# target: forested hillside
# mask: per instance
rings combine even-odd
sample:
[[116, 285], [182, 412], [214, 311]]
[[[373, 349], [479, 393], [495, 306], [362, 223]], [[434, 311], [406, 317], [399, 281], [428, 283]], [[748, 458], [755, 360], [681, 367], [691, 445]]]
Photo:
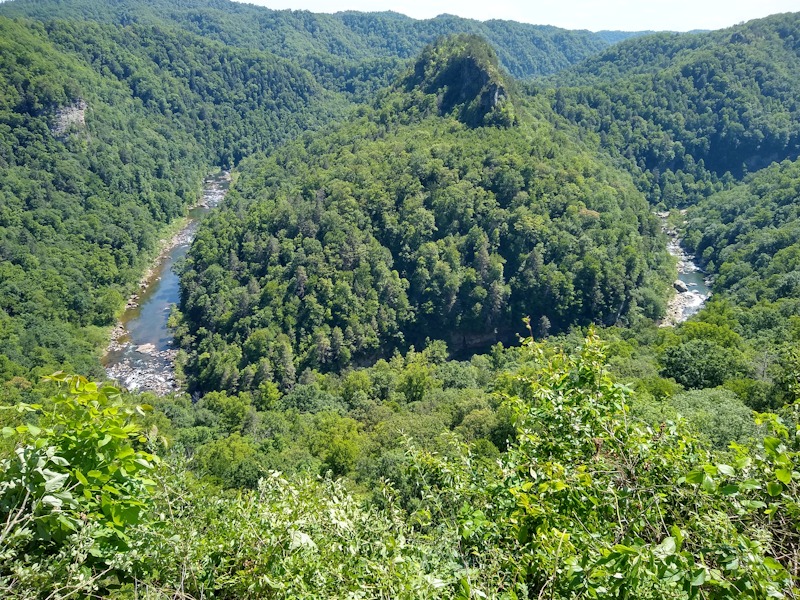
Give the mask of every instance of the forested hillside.
[[[623, 32], [576, 32], [504, 21], [479, 22], [446, 15], [422, 22], [391, 13], [277, 11], [223, 0], [16, 0], [0, 5], [0, 597], [13, 600], [96, 598], [116, 600], [319, 598], [597, 598], [755, 600], [800, 597], [800, 136], [800, 14], [777, 15], [713, 33], [636, 35]], [[169, 321], [180, 349], [173, 369], [182, 389], [161, 395], [132, 392], [107, 384], [98, 359], [122, 307], [165, 236], [179, 228], [206, 175], [219, 167], [234, 171], [225, 201], [201, 223], [185, 261], [178, 262], [182, 296]], [[698, 314], [671, 326], [660, 321], [677, 281], [663, 226], [696, 257], [714, 291]]]
[[739, 304], [751, 306], [761, 301], [775, 301], [779, 299], [800, 299], [800, 170], [800, 162], [785, 161], [753, 174], [746, 178], [744, 183], [710, 197], [693, 208], [689, 215], [685, 240], [688, 247], [701, 258], [706, 269], [716, 274], [715, 283]]
[[395, 13], [362, 13], [350, 11], [330, 15], [288, 10], [276, 11], [226, 0], [181, 0], [173, 3], [160, 0], [127, 0], [123, 2], [96, 2], [92, 0], [77, 0], [65, 3], [48, 0], [18, 0], [0, 5], [0, 15], [33, 17], [44, 20], [59, 18], [90, 20], [122, 24], [141, 23], [171, 24], [189, 32], [236, 46], [266, 50], [297, 62], [317, 75], [323, 84], [353, 91], [365, 86], [373, 90], [378, 85], [390, 82], [389, 74], [395, 74], [402, 60], [413, 58], [424, 46], [441, 36], [459, 33], [470, 33], [482, 36], [493, 45], [504, 67], [515, 77], [526, 78], [554, 73], [576, 63], [631, 34], [616, 32], [612, 39], [586, 31], [570, 31], [554, 27], [495, 20], [483, 22], [446, 15], [427, 20], [417, 20]]
[[254, 151], [266, 149], [341, 111], [343, 105], [321, 89], [307, 72], [279, 58], [257, 52], [233, 49], [184, 34], [169, 33], [156, 27], [116, 27], [58, 22], [46, 24], [22, 23], [0, 18], [0, 99], [0, 195], [0, 247], [2, 278], [0, 285], [2, 371], [5, 378], [48, 372], [62, 368], [98, 375], [97, 351], [110, 324], [156, 249], [165, 226], [184, 214], [185, 207], [197, 199], [201, 177], [213, 166], [229, 166]]
[[693, 204], [746, 173], [768, 166], [772, 162], [796, 158], [800, 152], [800, 116], [796, 100], [800, 90], [800, 15], [785, 13], [725, 30], [698, 34], [662, 34], [626, 41], [552, 79], [559, 88], [541, 92], [551, 98], [555, 111], [599, 136], [602, 147], [614, 153], [638, 175], [638, 185], [654, 203], [669, 207]]
[[241, 177], [227, 206], [210, 220], [193, 246], [183, 279], [182, 321], [177, 334], [189, 356], [187, 367], [194, 390], [247, 390], [273, 379], [286, 391], [304, 369], [335, 370], [389, 356], [392, 351], [442, 338], [454, 351], [481, 348], [524, 331], [522, 319], [530, 316], [542, 335], [589, 323], [615, 324], [633, 315], [661, 316], [668, 263], [657, 221], [626, 175], [603, 164], [537, 115], [547, 107], [523, 102], [505, 81], [488, 46], [475, 37], [455, 37], [426, 50], [403, 81], [371, 110], [325, 135], [311, 135], [275, 153], [267, 162], [251, 161], [241, 165]]
[[[686, 246], [695, 252], [708, 272], [714, 274], [714, 288], [724, 301], [710, 313], [709, 320], [726, 320], [757, 348], [754, 370], [760, 383], [751, 390], [751, 395], [773, 406], [778, 406], [791, 397], [790, 389], [794, 382], [792, 373], [800, 363], [800, 356], [797, 352], [800, 336], [800, 263], [798, 251], [800, 242], [800, 166], [797, 161], [785, 161], [748, 176], [745, 181], [729, 190], [713, 195], [689, 210], [686, 224]], [[772, 390], [764, 385], [764, 381], [772, 384]]]

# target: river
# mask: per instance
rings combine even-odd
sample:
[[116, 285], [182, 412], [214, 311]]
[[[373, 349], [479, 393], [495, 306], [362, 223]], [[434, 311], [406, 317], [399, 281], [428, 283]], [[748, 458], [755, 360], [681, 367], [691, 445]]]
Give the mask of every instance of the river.
[[130, 390], [150, 391], [160, 395], [165, 395], [178, 389], [174, 371], [174, 360], [177, 350], [167, 322], [172, 305], [177, 304], [180, 299], [179, 277], [174, 271], [175, 264], [185, 257], [200, 221], [205, 215], [223, 200], [231, 178], [227, 172], [205, 180], [200, 202], [189, 211], [187, 225], [166, 244], [155, 264], [142, 280], [140, 293], [131, 297], [127, 307], [112, 335], [112, 339], [103, 360], [108, 377]]
[[668, 213], [657, 213], [662, 221], [662, 226], [669, 239], [667, 249], [670, 254], [678, 259], [677, 269], [678, 277], [674, 285], [676, 292], [669, 302], [666, 316], [660, 325], [669, 326], [683, 322], [699, 311], [711, 295], [711, 289], [704, 273], [696, 264], [691, 256], [682, 248], [679, 233], [667, 224]]
[[[174, 270], [175, 264], [185, 257], [201, 219], [221, 202], [227, 191], [230, 180], [228, 172], [205, 180], [201, 201], [189, 211], [189, 222], [165, 247], [155, 264], [142, 281], [140, 294], [132, 296], [126, 309], [112, 335], [112, 340], [102, 361], [108, 376], [130, 390], [151, 391], [161, 396], [178, 390], [174, 369], [174, 361], [177, 350], [167, 323], [171, 307], [180, 301], [179, 279]], [[703, 273], [681, 246], [678, 232], [667, 225], [668, 213], [657, 213], [669, 238], [667, 249], [678, 261], [678, 279], [675, 283], [676, 293], [669, 302], [666, 316], [660, 324], [667, 327], [682, 322], [697, 313], [712, 293]]]

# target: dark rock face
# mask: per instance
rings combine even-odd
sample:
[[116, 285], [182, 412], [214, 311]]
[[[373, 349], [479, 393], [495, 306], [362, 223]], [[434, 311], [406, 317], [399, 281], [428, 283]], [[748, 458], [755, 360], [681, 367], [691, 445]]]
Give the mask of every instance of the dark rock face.
[[431, 81], [426, 90], [429, 93], [443, 92], [440, 107], [443, 113], [448, 113], [458, 105], [467, 104], [479, 97], [484, 87], [489, 83], [490, 77], [489, 73], [480, 66], [474, 57], [468, 56], [464, 57], [456, 57], [447, 63], [447, 68], [438, 74], [435, 80]]
[[438, 108], [441, 115], [455, 114], [459, 120], [473, 128], [486, 125], [511, 126], [516, 120], [507, 90], [494, 52], [485, 41], [476, 36], [459, 35], [444, 39], [426, 49], [415, 65], [413, 74], [406, 79], [406, 90], [420, 89], [427, 94], [436, 94], [438, 98]]
[[676, 290], [680, 293], [686, 293], [689, 291], [688, 286], [684, 282], [680, 280], [676, 280], [673, 285]]

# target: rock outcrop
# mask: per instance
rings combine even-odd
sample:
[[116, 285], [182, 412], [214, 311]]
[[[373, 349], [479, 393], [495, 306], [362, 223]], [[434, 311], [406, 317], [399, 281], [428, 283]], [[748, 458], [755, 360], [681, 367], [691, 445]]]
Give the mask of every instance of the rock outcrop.
[[82, 130], [86, 127], [85, 118], [85, 113], [88, 107], [87, 103], [82, 99], [78, 99], [72, 104], [58, 108], [55, 113], [51, 130], [54, 136], [61, 137], [76, 129]]
[[404, 81], [406, 91], [419, 89], [428, 94], [436, 94], [438, 98], [438, 108], [441, 115], [453, 114], [470, 127], [489, 126], [513, 126], [517, 121], [505, 78], [500, 68], [496, 54], [486, 41], [476, 35], [456, 35], [442, 39], [426, 48], [415, 64], [412, 72]]
[[676, 280], [673, 284], [673, 286], [678, 293], [687, 293], [689, 290], [688, 286], [684, 282], [680, 280]]

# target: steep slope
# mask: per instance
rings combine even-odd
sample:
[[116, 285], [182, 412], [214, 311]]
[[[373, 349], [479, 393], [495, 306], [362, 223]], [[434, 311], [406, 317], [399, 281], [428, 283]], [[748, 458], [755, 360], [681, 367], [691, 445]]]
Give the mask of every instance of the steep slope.
[[565, 87], [546, 92], [557, 112], [599, 136], [601, 143], [638, 175], [639, 187], [648, 193], [652, 202], [672, 206], [689, 205], [723, 187], [724, 183], [779, 160], [796, 158], [800, 152], [800, 108], [795, 100], [800, 93], [800, 12], [765, 18], [722, 31], [699, 34], [662, 34], [628, 40], [552, 80]]
[[178, 334], [187, 353], [193, 389], [254, 389], [273, 378], [287, 390], [306, 367], [325, 370], [369, 361], [427, 339], [445, 339], [453, 350], [483, 348], [497, 340], [513, 340], [527, 315], [540, 333], [568, 328], [571, 324], [613, 323], [641, 313], [655, 317], [663, 307], [659, 301], [666, 258], [658, 225], [628, 177], [597, 160], [539, 116], [547, 107], [528, 105], [510, 95], [490, 108], [483, 99], [497, 97], [503, 84], [491, 49], [474, 37], [460, 35], [425, 50], [410, 73], [371, 110], [326, 134], [305, 136], [269, 159], [243, 162], [240, 178], [227, 206], [204, 224], [192, 249], [182, 281], [184, 290]]
[[499, 69], [497, 57], [490, 47], [478, 36], [460, 35], [443, 40], [426, 48], [415, 63], [412, 72], [400, 83], [408, 93], [420, 89], [424, 94], [437, 96], [438, 111], [441, 116], [452, 114], [460, 121], [471, 127], [486, 125], [512, 126], [517, 122], [511, 98], [509, 82]]
[[52, 42], [62, 51], [76, 55], [104, 77], [111, 76], [122, 82], [147, 109], [168, 120], [172, 126], [187, 131], [205, 146], [215, 164], [230, 166], [256, 151], [263, 151], [307, 129], [318, 126], [343, 113], [348, 104], [337, 95], [324, 91], [311, 74], [295, 64], [270, 53], [230, 47], [183, 32], [154, 25], [106, 26], [98, 24], [55, 21], [44, 25]]
[[32, 377], [61, 368], [98, 373], [96, 350], [104, 338], [99, 327], [110, 325], [169, 223], [178, 218], [197, 197], [200, 180], [212, 165], [230, 165], [243, 155], [289, 138], [329, 115], [332, 100], [307, 73], [274, 56], [230, 48], [184, 34], [175, 35], [153, 27], [119, 27], [88, 24], [19, 22], [0, 17], [0, 261], [0, 371], [5, 379], [15, 376]]
[[609, 44], [605, 37], [586, 31], [572, 31], [551, 27], [496, 20], [483, 22], [446, 15], [426, 20], [415, 20], [396, 13], [372, 13], [344, 12], [331, 15], [288, 10], [280, 11], [224, 0], [181, 0], [174, 2], [159, 0], [132, 0], [99, 3], [92, 0], [77, 0], [67, 3], [44, 0], [16, 0], [0, 5], [0, 15], [33, 17], [44, 20], [59, 18], [93, 20], [115, 23], [169, 23], [193, 33], [232, 45], [267, 50], [299, 62], [331, 85], [345, 87], [359, 81], [366, 84], [363, 71], [368, 70], [370, 80], [397, 63], [397, 59], [409, 59], [438, 37], [456, 33], [471, 33], [483, 36], [494, 46], [504, 67], [516, 77], [525, 78], [554, 73], [598, 52]]
[[751, 306], [763, 301], [792, 300], [795, 308], [800, 304], [800, 162], [785, 161], [748, 176], [744, 183], [705, 199], [689, 212], [685, 242], [688, 248], [701, 258], [704, 267], [716, 275], [715, 288], [731, 297], [739, 304]]

